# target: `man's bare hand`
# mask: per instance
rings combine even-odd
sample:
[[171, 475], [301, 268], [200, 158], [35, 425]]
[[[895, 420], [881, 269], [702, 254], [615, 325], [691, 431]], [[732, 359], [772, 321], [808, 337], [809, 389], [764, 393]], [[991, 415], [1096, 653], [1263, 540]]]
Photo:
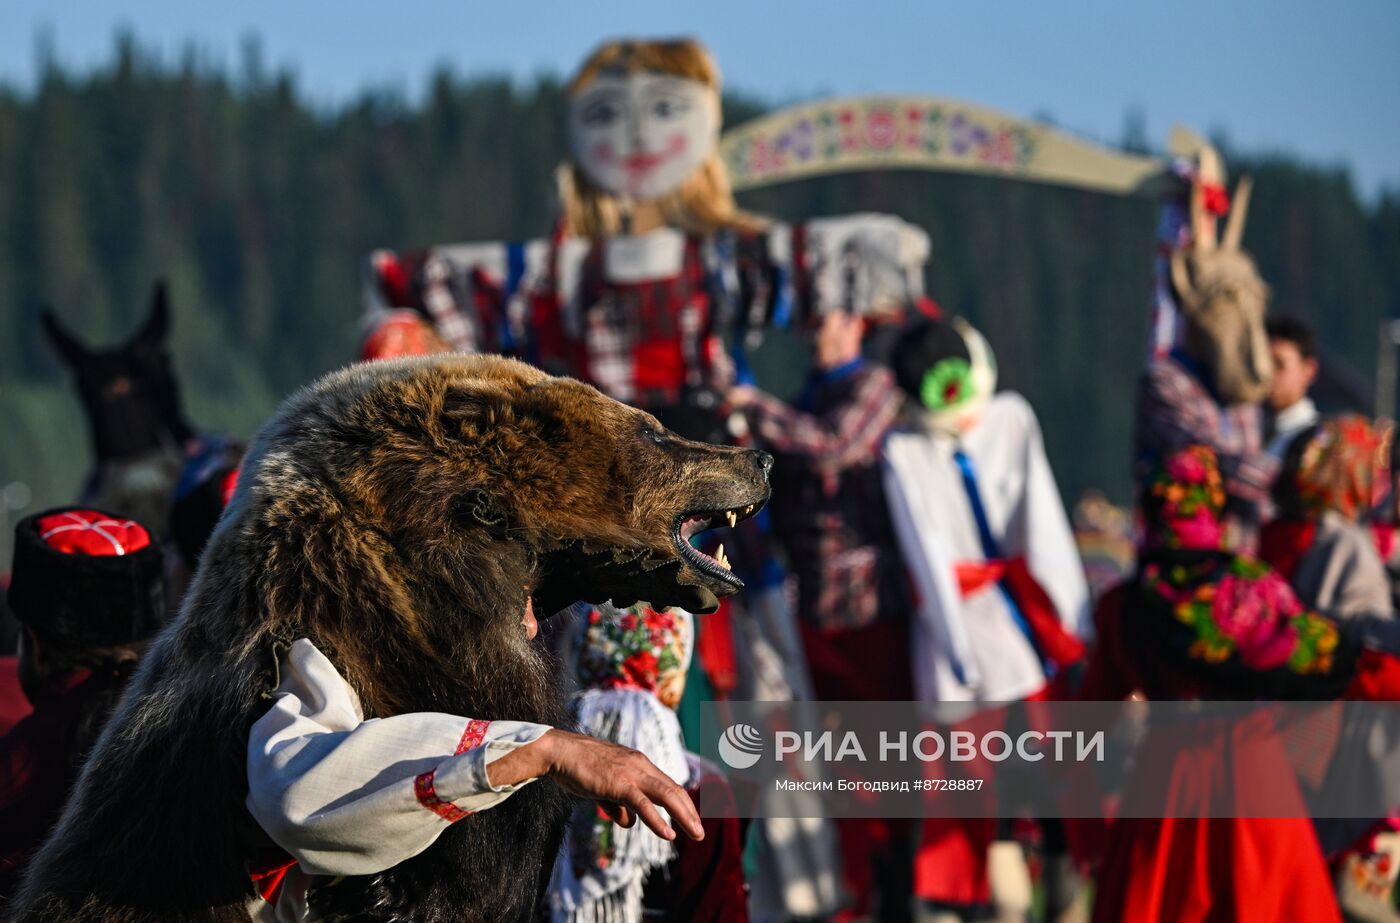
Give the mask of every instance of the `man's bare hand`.
[[552, 729], [536, 741], [495, 760], [488, 768], [489, 780], [496, 785], [514, 785], [530, 778], [548, 776], [571, 794], [598, 802], [611, 819], [623, 827], [631, 827], [639, 816], [645, 825], [662, 838], [672, 840], [676, 835], [656, 808], [663, 806], [680, 829], [694, 840], [703, 839], [704, 833], [696, 808], [687, 792], [638, 751], [585, 735]]

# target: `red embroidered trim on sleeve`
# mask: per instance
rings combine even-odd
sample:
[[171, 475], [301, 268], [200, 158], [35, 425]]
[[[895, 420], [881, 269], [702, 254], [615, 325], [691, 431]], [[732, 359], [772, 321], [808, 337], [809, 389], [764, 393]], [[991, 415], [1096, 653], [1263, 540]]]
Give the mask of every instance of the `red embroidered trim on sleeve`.
[[[441, 799], [435, 792], [435, 769], [416, 776], [414, 783], [415, 796], [422, 806], [442, 817], [450, 823], [454, 823], [473, 813], [460, 808], [452, 802]], [[474, 719], [469, 721], [453, 755], [460, 754], [480, 746], [492, 722], [484, 720]]]
[[414, 785], [415, 794], [420, 804], [449, 822], [454, 823], [462, 819], [471, 813], [460, 808], [450, 801], [445, 801], [439, 798], [435, 789], [435, 769], [421, 774], [415, 778]]
[[475, 748], [481, 744], [487, 731], [492, 723], [486, 720], [474, 719], [470, 720], [454, 753], [456, 755]]

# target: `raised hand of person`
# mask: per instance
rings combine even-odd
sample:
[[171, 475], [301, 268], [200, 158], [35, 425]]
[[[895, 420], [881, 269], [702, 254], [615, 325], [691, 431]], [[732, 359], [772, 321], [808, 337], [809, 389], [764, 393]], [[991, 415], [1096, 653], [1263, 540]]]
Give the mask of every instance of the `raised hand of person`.
[[554, 728], [532, 743], [494, 760], [486, 770], [492, 785], [515, 785], [531, 778], [548, 777], [571, 794], [599, 802], [607, 815], [622, 827], [631, 827], [638, 818], [662, 839], [674, 840], [676, 833], [656, 808], [664, 807], [678, 828], [696, 841], [705, 836], [697, 810], [687, 792], [638, 751], [588, 736]]

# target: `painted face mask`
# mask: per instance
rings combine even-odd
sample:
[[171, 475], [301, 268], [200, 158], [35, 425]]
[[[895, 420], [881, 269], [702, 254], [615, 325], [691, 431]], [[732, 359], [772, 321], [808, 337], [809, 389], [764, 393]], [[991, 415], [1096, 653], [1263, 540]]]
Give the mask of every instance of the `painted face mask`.
[[718, 99], [713, 89], [700, 82], [661, 74], [641, 73], [626, 75], [602, 74], [578, 92], [571, 102], [568, 127], [572, 157], [591, 182], [610, 194], [641, 200], [658, 199], [677, 190], [708, 158], [717, 145], [719, 122]]

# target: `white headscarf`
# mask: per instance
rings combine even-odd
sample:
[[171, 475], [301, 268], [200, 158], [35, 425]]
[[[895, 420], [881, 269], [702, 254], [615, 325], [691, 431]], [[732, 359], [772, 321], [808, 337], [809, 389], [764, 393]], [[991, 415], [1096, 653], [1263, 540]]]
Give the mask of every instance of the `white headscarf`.
[[[680, 785], [689, 781], [689, 766], [677, 715], [643, 685], [656, 686], [661, 677], [646, 676], [640, 685], [617, 681], [623, 674], [635, 676], [636, 668], [625, 666], [639, 653], [656, 665], [665, 657], [671, 674], [685, 674], [693, 647], [694, 629], [692, 615], [679, 609], [657, 614], [643, 604], [621, 612], [605, 605], [591, 618], [580, 640], [580, 665], [584, 665], [585, 683], [576, 700], [578, 731], [638, 750]], [[627, 829], [613, 823], [591, 802], [574, 810], [549, 885], [554, 923], [642, 923], [642, 891], [650, 872], [667, 864], [675, 856], [675, 847], [639, 823]]]

